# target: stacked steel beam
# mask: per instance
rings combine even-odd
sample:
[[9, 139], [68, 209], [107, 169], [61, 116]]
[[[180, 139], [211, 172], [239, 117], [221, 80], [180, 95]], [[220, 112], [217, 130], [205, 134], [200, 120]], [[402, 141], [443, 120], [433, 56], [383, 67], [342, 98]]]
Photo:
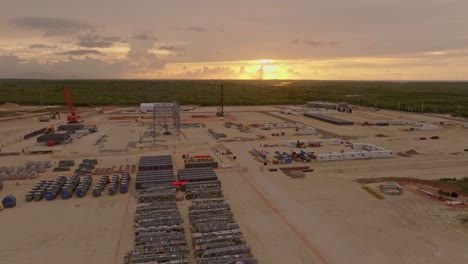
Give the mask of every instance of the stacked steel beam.
[[[178, 210], [175, 197], [175, 188], [169, 185], [159, 187], [155, 186], [136, 193], [139, 198], [145, 195], [143, 199], [138, 199], [139, 203], [137, 207], [134, 221], [135, 227], [135, 244], [134, 249], [125, 256], [124, 263], [128, 264], [139, 263], [171, 263], [186, 264], [190, 263], [189, 250], [184, 232], [183, 220]], [[147, 200], [151, 193], [161, 193], [162, 189], [174, 194], [170, 196], [164, 196], [163, 200], [158, 200], [162, 196], [153, 195], [154, 200]]]
[[236, 222], [230, 209], [230, 206], [227, 201], [222, 199], [209, 199], [193, 200], [192, 204], [189, 208], [189, 217], [191, 226], [192, 238], [192, 242], [195, 250], [196, 264], [226, 263], [234, 263], [255, 264], [259, 262], [252, 256], [251, 248], [247, 245], [239, 226]]

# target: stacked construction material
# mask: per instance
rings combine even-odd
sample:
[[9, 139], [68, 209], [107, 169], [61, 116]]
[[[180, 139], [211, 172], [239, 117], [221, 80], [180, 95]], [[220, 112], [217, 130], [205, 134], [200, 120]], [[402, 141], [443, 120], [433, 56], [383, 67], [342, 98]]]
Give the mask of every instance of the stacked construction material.
[[184, 181], [195, 182], [210, 181], [214, 181], [219, 179], [212, 168], [191, 168], [189, 169], [183, 169], [178, 171], [178, 175], [179, 181]]
[[91, 174], [98, 162], [98, 160], [96, 159], [84, 159], [77, 169], [75, 170], [75, 174], [83, 175], [90, 174]]
[[111, 178], [108, 190], [108, 194], [110, 195], [114, 195], [117, 191], [119, 186], [120, 180], [119, 176], [117, 175], [113, 175]]
[[74, 175], [70, 177], [62, 188], [60, 195], [62, 199], [67, 199], [71, 198], [72, 195], [75, 190], [79, 184], [80, 182], [80, 177], [76, 175]]
[[192, 204], [189, 208], [189, 218], [191, 226], [192, 238], [192, 243], [195, 250], [196, 264], [225, 263], [232, 263], [255, 264], [259, 262], [252, 256], [251, 248], [247, 245], [238, 225], [234, 219], [233, 214], [227, 201], [223, 199], [206, 199], [202, 200], [193, 200]]
[[37, 130], [36, 130], [25, 135], [23, 137], [24, 140], [37, 136], [43, 134], [46, 130], [46, 128], [42, 128]]
[[42, 161], [37, 162], [27, 161], [25, 165], [14, 167], [0, 167], [0, 180], [5, 180], [30, 179], [34, 179], [38, 178], [38, 174], [44, 172], [51, 167], [50, 161], [46, 161], [42, 162]]
[[218, 168], [218, 162], [214, 160], [213, 156], [207, 155], [197, 155], [193, 157], [191, 156], [183, 156], [186, 169], [191, 168], [203, 168], [207, 167], [214, 168]]
[[92, 193], [94, 197], [96, 197], [100, 196], [105, 187], [109, 182], [109, 176], [101, 176], [93, 189], [93, 191]]
[[49, 186], [50, 185], [52, 185], [53, 181], [51, 180], [40, 180], [39, 182], [35, 184], [31, 190], [26, 194], [26, 201], [32, 201], [33, 199], [37, 201], [41, 200], [43, 197], [44, 193]]
[[186, 195], [186, 199], [195, 199], [216, 198], [223, 197], [223, 193], [221, 187], [221, 183], [219, 180], [211, 181], [188, 183], [183, 184], [182, 190], [183, 189], [184, 190]]
[[221, 183], [218, 179], [217, 176], [212, 168], [193, 168], [189, 169], [178, 170], [178, 175], [179, 181], [184, 182], [181, 187], [182, 190], [185, 191], [187, 200], [188, 199], [213, 198], [222, 197], [223, 195], [221, 188]]
[[68, 142], [71, 140], [71, 134], [69, 133], [50, 133], [48, 134], [44, 134], [36, 138], [37, 142], [40, 143], [47, 143], [52, 142], [55, 144], [60, 144]]
[[71, 167], [75, 165], [75, 164], [74, 160], [60, 160], [58, 166], [59, 167], [54, 168], [53, 172], [60, 171], [70, 171]]
[[131, 178], [129, 173], [128, 171], [124, 171], [122, 174], [122, 177], [120, 179], [120, 187], [119, 189], [120, 193], [127, 193], [129, 189], [129, 183]]
[[[169, 263], [186, 264], [190, 263], [189, 250], [184, 232], [183, 220], [177, 208], [175, 200], [175, 188], [168, 184], [164, 185], [156, 186], [141, 191], [137, 194], [139, 203], [137, 207], [134, 221], [135, 225], [135, 242], [134, 249], [124, 257], [124, 264], [143, 263]], [[174, 194], [170, 196], [153, 196], [154, 200], [148, 200], [149, 196], [144, 196], [144, 199], [140, 199], [142, 194], [159, 193], [162, 189], [167, 189]]]
[[154, 185], [165, 184], [173, 182], [175, 178], [173, 170], [172, 157], [169, 155], [165, 156], [149, 156], [140, 158], [138, 175], [137, 173], [136, 177], [135, 184], [136, 189], [143, 189], [146, 187]]
[[80, 183], [76, 189], [76, 196], [80, 198], [85, 196], [88, 190], [92, 183], [93, 179], [91, 175], [86, 175]]
[[67, 125], [62, 125], [58, 126], [57, 130], [58, 129], [60, 131], [73, 131], [82, 129], [85, 127], [81, 124], [65, 124]]
[[162, 184], [154, 185], [150, 187], [149, 186], [144, 189], [140, 189], [137, 194], [139, 203], [152, 202], [160, 201], [175, 200], [176, 198], [176, 190], [174, 186], [166, 183], [167, 184]]
[[305, 113], [304, 116], [308, 117], [322, 121], [330, 123], [337, 125], [354, 125], [354, 122], [347, 120], [342, 119], [334, 117], [321, 114], [311, 113]]
[[49, 185], [44, 193], [44, 198], [47, 200], [54, 200], [57, 196], [66, 182], [67, 182], [67, 178], [64, 176], [59, 176], [51, 183], [53, 184]]

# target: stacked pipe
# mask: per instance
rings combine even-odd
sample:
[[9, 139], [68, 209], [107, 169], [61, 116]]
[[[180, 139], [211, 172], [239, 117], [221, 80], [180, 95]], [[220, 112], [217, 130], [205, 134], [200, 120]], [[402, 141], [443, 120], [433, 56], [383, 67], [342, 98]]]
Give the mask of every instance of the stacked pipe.
[[76, 189], [76, 196], [80, 198], [85, 196], [88, 190], [92, 183], [93, 179], [91, 175], [86, 175], [83, 179], [79, 184]]
[[[138, 199], [139, 203], [137, 207], [134, 221], [135, 229], [135, 244], [133, 250], [124, 257], [124, 264], [143, 263], [169, 263], [186, 264], [190, 263], [189, 250], [184, 232], [183, 220], [178, 210], [174, 196], [161, 196], [155, 195], [153, 201], [147, 202], [149, 196], [145, 196], [145, 199]], [[171, 189], [175, 194], [175, 188], [168, 185], [159, 186], [153, 186], [149, 189], [138, 192], [137, 195], [147, 194], [153, 192], [158, 192]], [[163, 197], [165, 200], [157, 200]]]
[[79, 163], [79, 169], [78, 167], [75, 171], [76, 174], [82, 175], [89, 174], [94, 170], [96, 165], [97, 165], [98, 161], [97, 159], [84, 159], [80, 165]]
[[108, 194], [110, 195], [114, 195], [117, 191], [119, 186], [120, 179], [118, 175], [113, 175], [111, 178], [108, 190]]
[[196, 264], [223, 263], [232, 263], [255, 264], [259, 262], [252, 256], [251, 248], [247, 245], [238, 225], [235, 220], [231, 211], [230, 206], [226, 200], [222, 199], [205, 199], [201, 200], [193, 200], [192, 204], [189, 208], [189, 218], [191, 226], [192, 236], [192, 243], [195, 250]]
[[94, 188], [92, 193], [94, 197], [96, 197], [100, 196], [105, 187], [109, 182], [109, 176], [101, 176], [98, 181]]
[[131, 178], [129, 173], [128, 171], [124, 171], [122, 174], [122, 177], [120, 179], [120, 187], [119, 189], [120, 193], [127, 193], [129, 189], [129, 183]]
[[45, 192], [49, 185], [53, 185], [52, 184], [53, 181], [47, 180], [40, 180], [39, 182], [35, 184], [31, 190], [25, 195], [26, 201], [30, 201], [34, 200], [38, 201], [42, 199]]
[[78, 185], [79, 185], [80, 181], [80, 177], [76, 175], [74, 175], [70, 177], [62, 188], [60, 195], [62, 199], [67, 199], [71, 198], [72, 195]]
[[67, 178], [64, 176], [58, 176], [46, 190], [44, 194], [44, 198], [47, 200], [54, 200], [57, 196], [66, 182], [67, 182]]
[[183, 190], [185, 190], [187, 200], [188, 199], [195, 199], [212, 198], [216, 198], [223, 197], [223, 193], [221, 188], [221, 184], [219, 180], [218, 180], [213, 181], [197, 182], [191, 183], [191, 182], [182, 185]]
[[160, 201], [171, 201], [176, 199], [176, 191], [173, 185], [169, 184], [157, 184], [155, 185], [146, 185], [146, 188], [142, 190], [139, 190], [137, 194], [139, 204], [140, 203]]

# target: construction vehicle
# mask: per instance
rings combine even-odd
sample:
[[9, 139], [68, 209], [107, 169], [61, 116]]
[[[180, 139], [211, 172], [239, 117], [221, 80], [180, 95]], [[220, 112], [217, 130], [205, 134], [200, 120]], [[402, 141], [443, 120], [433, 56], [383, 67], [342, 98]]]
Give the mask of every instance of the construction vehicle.
[[64, 87], [63, 91], [65, 99], [66, 102], [69, 110], [69, 113], [67, 117], [67, 123], [71, 124], [72, 123], [77, 123], [81, 122], [81, 116], [76, 113], [71, 97], [66, 87]]
[[50, 118], [49, 117], [41, 116], [40, 118], [39, 116], [39, 121], [42, 122], [49, 122], [50, 120]]
[[304, 143], [306, 142], [300, 142], [302, 141], [297, 140], [296, 147], [299, 148], [305, 148], [308, 146]]

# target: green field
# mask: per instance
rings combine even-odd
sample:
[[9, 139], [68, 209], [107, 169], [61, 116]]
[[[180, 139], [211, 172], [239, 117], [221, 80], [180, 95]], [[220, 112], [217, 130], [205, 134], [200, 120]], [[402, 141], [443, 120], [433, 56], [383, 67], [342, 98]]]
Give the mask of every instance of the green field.
[[135, 105], [141, 102], [154, 102], [177, 101], [183, 104], [193, 104], [206, 106], [219, 104], [219, 83], [224, 82], [226, 105], [254, 105], [299, 104], [309, 101], [319, 100], [333, 102], [346, 101], [353, 104], [365, 106], [375, 106], [379, 108], [408, 110], [420, 112], [424, 103], [424, 112], [459, 114], [468, 118], [468, 82], [380, 82], [346, 81], [291, 81], [285, 86], [278, 86], [282, 81], [274, 80], [252, 81], [243, 81], [231, 80], [225, 81], [203, 80], [54, 80], [0, 80], [0, 103], [8, 102], [21, 104], [36, 105], [40, 104], [49, 105], [64, 104], [62, 90], [64, 86], [68, 88], [72, 96], [74, 102], [76, 106], [103, 105]]

